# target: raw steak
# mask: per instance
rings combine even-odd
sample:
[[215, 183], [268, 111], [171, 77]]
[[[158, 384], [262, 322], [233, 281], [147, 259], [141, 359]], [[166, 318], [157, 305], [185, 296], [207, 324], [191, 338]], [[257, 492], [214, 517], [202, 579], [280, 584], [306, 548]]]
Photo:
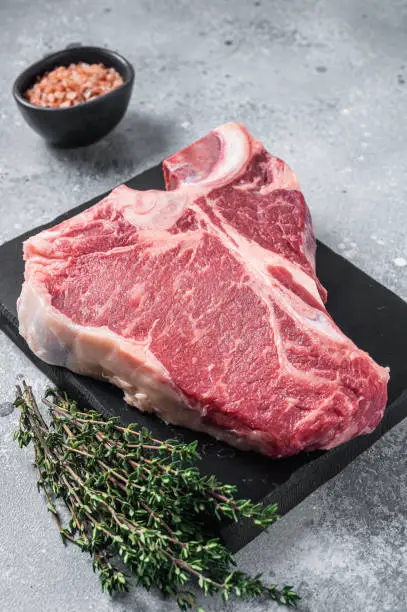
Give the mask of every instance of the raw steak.
[[20, 331], [35, 354], [47, 362], [63, 366], [80, 373], [109, 380], [124, 391], [126, 401], [144, 411], [155, 411], [166, 421], [204, 431], [243, 449], [253, 449], [277, 458], [316, 448], [328, 449], [375, 428], [383, 414], [387, 397], [388, 370], [379, 366], [340, 331], [324, 308], [326, 293], [315, 275], [315, 241], [310, 215], [295, 175], [283, 161], [273, 157], [239, 124], [226, 124], [163, 163], [168, 191], [139, 192], [120, 185], [94, 207], [29, 239], [24, 246], [25, 280], [18, 304]]

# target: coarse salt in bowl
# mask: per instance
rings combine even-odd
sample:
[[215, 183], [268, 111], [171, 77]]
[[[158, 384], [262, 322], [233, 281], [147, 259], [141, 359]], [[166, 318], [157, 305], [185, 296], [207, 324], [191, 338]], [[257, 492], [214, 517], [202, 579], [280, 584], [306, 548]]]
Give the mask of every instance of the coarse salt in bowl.
[[124, 57], [113, 51], [97, 47], [76, 46], [49, 55], [26, 69], [16, 80], [13, 87], [13, 95], [19, 108], [27, 123], [39, 134], [49, 142], [60, 147], [71, 147], [87, 145], [97, 141], [111, 131], [119, 122], [126, 112], [134, 83], [134, 68]]

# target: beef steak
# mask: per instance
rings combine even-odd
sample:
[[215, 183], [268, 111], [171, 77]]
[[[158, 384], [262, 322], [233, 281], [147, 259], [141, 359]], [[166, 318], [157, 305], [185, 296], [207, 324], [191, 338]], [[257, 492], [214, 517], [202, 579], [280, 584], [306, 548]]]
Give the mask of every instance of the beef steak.
[[35, 354], [47, 362], [112, 382], [123, 390], [126, 401], [144, 411], [155, 411], [166, 421], [207, 432], [234, 445], [278, 457], [319, 448], [329, 449], [359, 434], [368, 433], [380, 422], [386, 404], [388, 373], [342, 333], [324, 308], [326, 293], [315, 274], [315, 240], [310, 215], [296, 177], [284, 162], [274, 157], [239, 124], [227, 124], [163, 162], [167, 191], [136, 191], [124, 186], [117, 187], [104, 200], [82, 213], [29, 239], [24, 245], [25, 279], [18, 305], [20, 331]]

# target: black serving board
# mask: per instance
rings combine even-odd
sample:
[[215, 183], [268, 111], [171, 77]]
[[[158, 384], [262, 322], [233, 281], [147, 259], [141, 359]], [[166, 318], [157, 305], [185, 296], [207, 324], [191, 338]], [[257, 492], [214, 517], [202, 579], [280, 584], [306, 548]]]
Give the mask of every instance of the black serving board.
[[[381, 364], [390, 367], [389, 403], [383, 421], [371, 435], [360, 437], [328, 452], [303, 453], [291, 458], [274, 460], [255, 453], [238, 451], [205, 435], [184, 429], [166, 425], [155, 416], [142, 414], [125, 403], [120, 390], [107, 383], [76, 375], [64, 368], [49, 366], [33, 355], [19, 334], [16, 312], [16, 301], [20, 293], [24, 269], [22, 254], [22, 244], [25, 239], [84, 210], [101, 199], [103, 194], [61, 216], [52, 222], [16, 238], [0, 247], [0, 327], [49, 378], [79, 401], [108, 416], [117, 414], [124, 423], [136, 422], [151, 429], [155, 436], [166, 438], [177, 436], [186, 441], [198, 439], [202, 457], [201, 469], [207, 473], [213, 473], [221, 480], [238, 485], [239, 495], [258, 501], [278, 502], [281, 515], [294, 507], [315, 489], [335, 475], [393, 426], [407, 415], [407, 304], [401, 299], [320, 242], [317, 255], [318, 276], [328, 291], [328, 310], [344, 332]], [[221, 534], [232, 550], [238, 550], [260, 532], [245, 521], [222, 526]], [[161, 164], [128, 181], [128, 186], [140, 189], [164, 189]]]

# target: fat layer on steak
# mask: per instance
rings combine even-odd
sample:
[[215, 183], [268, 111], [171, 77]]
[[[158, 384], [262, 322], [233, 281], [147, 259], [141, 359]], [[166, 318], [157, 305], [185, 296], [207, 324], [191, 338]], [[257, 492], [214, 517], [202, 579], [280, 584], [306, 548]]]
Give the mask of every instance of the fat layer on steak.
[[359, 434], [371, 432], [381, 420], [387, 400], [388, 369], [380, 367], [339, 330], [324, 307], [326, 293], [315, 274], [315, 241], [310, 214], [294, 173], [284, 162], [273, 156], [239, 124], [226, 124], [163, 162], [167, 191], [137, 191], [121, 185], [90, 209], [24, 242], [25, 280], [18, 303], [20, 331], [35, 354], [48, 363], [64, 366], [75, 372], [105, 379], [122, 388], [126, 401], [144, 411], [153, 411], [166, 421], [209, 433], [242, 449], [253, 449], [277, 458], [316, 448], [329, 449]]

